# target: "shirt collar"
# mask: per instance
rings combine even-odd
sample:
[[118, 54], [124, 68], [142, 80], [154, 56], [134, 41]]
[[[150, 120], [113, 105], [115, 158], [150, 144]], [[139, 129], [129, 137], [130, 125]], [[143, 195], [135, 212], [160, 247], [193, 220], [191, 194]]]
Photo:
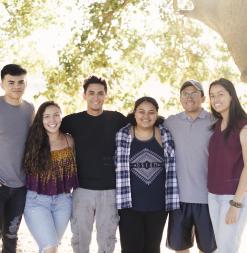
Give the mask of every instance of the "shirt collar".
[[[208, 114], [207, 111], [206, 111], [202, 108], [201, 112], [200, 113], [195, 120], [199, 118], [203, 119], [207, 117]], [[182, 119], [187, 120], [193, 120], [184, 112], [183, 111], [180, 115]]]

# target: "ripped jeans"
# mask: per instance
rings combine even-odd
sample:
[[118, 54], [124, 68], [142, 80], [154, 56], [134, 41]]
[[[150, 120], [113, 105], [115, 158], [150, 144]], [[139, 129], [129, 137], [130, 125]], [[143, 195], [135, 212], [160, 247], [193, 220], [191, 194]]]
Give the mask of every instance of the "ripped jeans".
[[16, 188], [12, 188], [2, 185], [0, 187], [0, 238], [2, 238], [2, 253], [16, 253], [17, 239], [17, 234], [21, 220], [24, 209], [26, 197], [26, 188], [24, 187]]
[[71, 242], [74, 253], [89, 253], [89, 248], [93, 227], [94, 219], [96, 223], [97, 238], [98, 248], [98, 253], [113, 253], [116, 241], [116, 232], [119, 220], [118, 213], [116, 207], [115, 190], [90, 190], [82, 188], [77, 188], [73, 193], [73, 202], [71, 224], [72, 238]]
[[24, 211], [24, 216], [27, 226], [39, 247], [39, 252], [44, 252], [44, 250], [49, 248], [58, 246], [63, 235], [69, 222], [71, 216], [72, 200], [70, 193], [64, 193], [56, 195], [47, 195], [39, 194], [36, 192], [28, 190], [26, 199], [26, 203]]

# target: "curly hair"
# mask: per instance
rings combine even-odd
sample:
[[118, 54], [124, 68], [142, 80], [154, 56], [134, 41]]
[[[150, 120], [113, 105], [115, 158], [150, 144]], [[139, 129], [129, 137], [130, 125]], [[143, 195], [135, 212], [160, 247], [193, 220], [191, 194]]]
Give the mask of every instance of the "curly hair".
[[26, 143], [23, 161], [25, 171], [28, 173], [32, 173], [34, 171], [44, 171], [49, 169], [51, 161], [51, 153], [49, 139], [48, 135], [43, 125], [43, 115], [47, 107], [52, 106], [56, 106], [61, 111], [59, 105], [52, 101], [47, 101], [42, 104], [39, 108], [35, 117], [32, 125], [29, 131]]

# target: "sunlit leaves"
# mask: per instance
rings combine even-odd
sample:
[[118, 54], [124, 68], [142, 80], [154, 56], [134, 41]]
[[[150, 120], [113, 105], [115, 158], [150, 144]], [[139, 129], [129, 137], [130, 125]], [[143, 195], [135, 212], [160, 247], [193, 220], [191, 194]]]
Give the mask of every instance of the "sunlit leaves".
[[[209, 80], [222, 75], [226, 77], [236, 76], [237, 71], [232, 67], [229, 52], [219, 37], [215, 36], [215, 40], [207, 38], [203, 26], [196, 21], [185, 18], [174, 12], [172, 0], [75, 0], [71, 1], [47, 0], [3, 0], [0, 6], [4, 11], [0, 19], [3, 24], [0, 29], [0, 48], [1, 46], [0, 56], [23, 62], [29, 69], [43, 72], [46, 85], [46, 91], [42, 95], [49, 99], [53, 99], [66, 106], [66, 113], [82, 109], [82, 80], [92, 74], [100, 75], [107, 80], [110, 87], [108, 97], [108, 103], [113, 108], [128, 111], [138, 93], [139, 88], [153, 78], [164, 85], [170, 85], [176, 90], [183, 80], [190, 79]], [[65, 42], [57, 51], [53, 64], [47, 64], [46, 58], [42, 56], [38, 46], [39, 41], [34, 41], [34, 35], [40, 31], [53, 27], [61, 30], [66, 27], [63, 38]], [[166, 107], [176, 107], [177, 99], [173, 98], [169, 101], [165, 101]]]

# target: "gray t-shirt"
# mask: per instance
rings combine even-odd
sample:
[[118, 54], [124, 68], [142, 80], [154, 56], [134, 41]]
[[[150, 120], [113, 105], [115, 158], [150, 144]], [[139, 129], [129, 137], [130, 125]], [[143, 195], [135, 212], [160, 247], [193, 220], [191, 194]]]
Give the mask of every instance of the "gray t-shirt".
[[212, 132], [210, 129], [213, 123], [213, 119], [211, 115], [203, 109], [195, 121], [190, 118], [183, 112], [169, 117], [165, 121], [165, 125], [170, 131], [173, 137], [175, 143], [176, 157], [176, 169], [178, 178], [180, 198], [180, 202], [191, 203], [197, 203], [204, 204], [208, 202], [207, 199], [208, 192], [207, 185], [208, 157], [208, 145]]
[[32, 118], [34, 111], [33, 105], [25, 101], [24, 100], [20, 106], [14, 106], [6, 103], [3, 96], [0, 96], [0, 182], [5, 185], [9, 187], [16, 188], [25, 185], [25, 176], [24, 171], [22, 167], [22, 161], [25, 145], [26, 140], [29, 128], [32, 122]]

